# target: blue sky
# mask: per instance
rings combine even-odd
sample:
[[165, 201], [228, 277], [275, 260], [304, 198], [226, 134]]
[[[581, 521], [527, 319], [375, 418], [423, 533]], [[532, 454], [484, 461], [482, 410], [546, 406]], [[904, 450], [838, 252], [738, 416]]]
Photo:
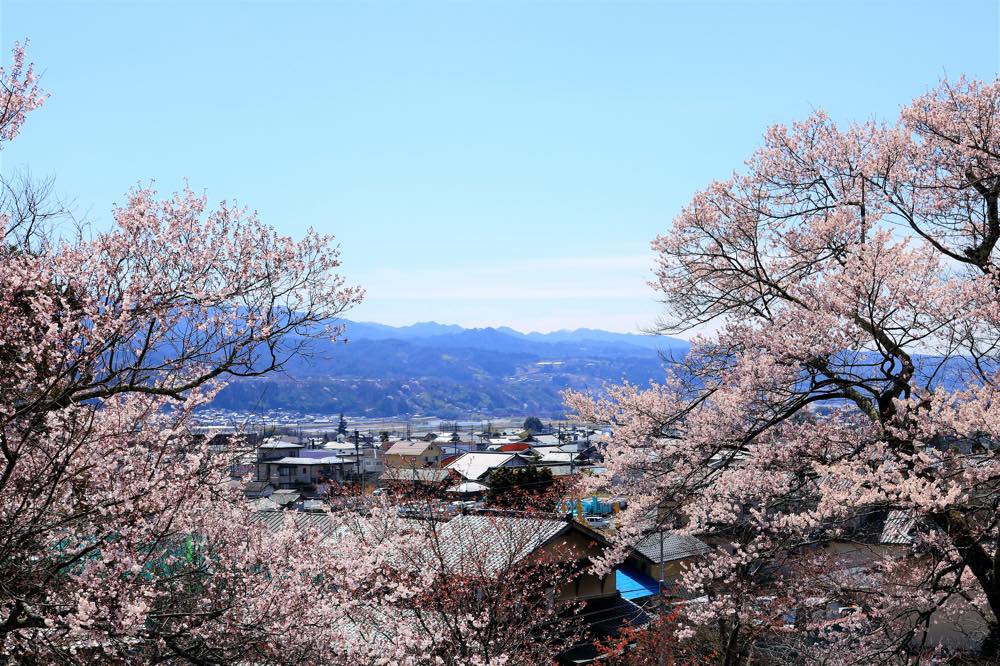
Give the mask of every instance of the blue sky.
[[967, 0], [956, 6], [941, 2], [313, 2], [62, 2], [2, 0], [0, 36], [5, 47], [26, 36], [52, 96], [2, 156], [4, 173], [28, 166], [36, 176], [55, 176], [57, 190], [96, 224], [106, 223], [111, 204], [141, 179], [168, 193], [189, 182], [213, 201], [236, 198], [286, 233], [299, 234], [309, 226], [336, 235], [342, 244], [347, 276], [368, 289], [368, 300], [351, 316], [395, 325], [427, 320], [543, 331], [584, 326], [631, 332], [652, 324], [659, 309], [648, 281], [652, 262], [647, 245], [697, 189], [741, 166], [769, 124], [797, 119], [822, 106], [839, 122], [893, 116], [901, 105], [946, 75], [996, 76], [1000, 58], [997, 2]]

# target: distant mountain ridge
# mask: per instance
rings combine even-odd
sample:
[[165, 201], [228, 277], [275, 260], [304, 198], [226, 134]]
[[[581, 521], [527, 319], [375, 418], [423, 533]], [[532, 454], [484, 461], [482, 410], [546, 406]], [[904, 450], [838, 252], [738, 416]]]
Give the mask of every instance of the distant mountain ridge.
[[670, 337], [617, 333], [593, 329], [525, 334], [508, 327], [467, 329], [457, 325], [424, 322], [397, 327], [377, 323], [346, 321], [345, 343], [317, 342], [308, 356], [292, 359], [283, 375], [233, 382], [214, 400], [214, 407], [243, 411], [265, 411], [277, 408], [315, 414], [343, 413], [378, 417], [427, 415], [449, 418], [532, 413], [550, 418], [564, 415], [561, 392], [566, 389], [600, 389], [603, 384], [624, 379], [641, 384], [664, 377], [664, 359], [686, 355], [688, 342]]
[[346, 331], [345, 336], [348, 340], [355, 339], [386, 339], [417, 340], [429, 338], [442, 338], [446, 336], [465, 336], [466, 341], [472, 338], [470, 334], [491, 335], [495, 333], [511, 338], [543, 343], [577, 343], [598, 342], [622, 344], [663, 351], [681, 349], [686, 350], [689, 346], [688, 342], [680, 339], [657, 335], [621, 333], [588, 328], [565, 329], [547, 333], [533, 332], [523, 333], [507, 326], [476, 328], [466, 328], [456, 325], [441, 324], [431, 321], [396, 327], [376, 323], [345, 321]]

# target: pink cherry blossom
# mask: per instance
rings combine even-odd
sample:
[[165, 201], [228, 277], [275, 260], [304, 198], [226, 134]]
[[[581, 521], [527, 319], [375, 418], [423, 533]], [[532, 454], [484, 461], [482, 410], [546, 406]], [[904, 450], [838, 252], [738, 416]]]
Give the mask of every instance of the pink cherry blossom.
[[[667, 306], [662, 331], [678, 333], [711, 322], [716, 333], [696, 338], [690, 354], [662, 385], [610, 387], [602, 397], [569, 393], [566, 401], [582, 418], [610, 424], [615, 432], [606, 452], [608, 474], [592, 483], [639, 500], [624, 514], [619, 547], [603, 564], [608, 568], [644, 533], [663, 523], [709, 541], [713, 552], [687, 569], [682, 582], [696, 602], [685, 605], [677, 620], [693, 629], [715, 626], [725, 663], [749, 662], [759, 650], [851, 663], [935, 657], [962, 647], [995, 656], [1000, 650], [1000, 580], [997, 436], [1000, 426], [996, 389], [1000, 358], [997, 243], [1000, 238], [1000, 82], [947, 81], [903, 109], [896, 124], [870, 122], [840, 129], [821, 111], [792, 126], [771, 128], [742, 171], [697, 193], [653, 246], [658, 258], [654, 286]], [[970, 636], [966, 645], [938, 644], [933, 626], [957, 614]]]

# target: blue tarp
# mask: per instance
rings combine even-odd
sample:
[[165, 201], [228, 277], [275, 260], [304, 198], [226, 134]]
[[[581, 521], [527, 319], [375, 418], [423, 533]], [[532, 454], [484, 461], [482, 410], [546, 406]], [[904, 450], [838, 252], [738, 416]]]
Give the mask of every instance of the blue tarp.
[[631, 600], [657, 594], [659, 590], [659, 582], [644, 574], [633, 569], [625, 568], [616, 570], [616, 587], [622, 598]]
[[595, 494], [592, 498], [586, 499], [574, 500], [568, 499], [559, 503], [559, 512], [564, 511], [576, 515], [578, 507], [578, 501], [583, 510], [584, 514], [601, 516], [613, 514], [613, 507], [611, 503], [600, 501]]

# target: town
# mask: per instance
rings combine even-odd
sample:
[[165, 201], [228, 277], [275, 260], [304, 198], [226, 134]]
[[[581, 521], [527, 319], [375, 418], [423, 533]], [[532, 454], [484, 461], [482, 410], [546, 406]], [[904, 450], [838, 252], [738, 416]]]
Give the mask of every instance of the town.
[[408, 0], [404, 2], [9, 0], [0, 6], [0, 664], [12, 666], [696, 666], [957, 666], [1000, 663], [1000, 3], [995, 0], [881, 2]]
[[[429, 525], [444, 549], [482, 560], [491, 557], [480, 549], [498, 549], [518, 561], [566, 556], [568, 545], [576, 546], [561, 579], [549, 582], [559, 602], [580, 604], [577, 611], [586, 621], [576, 634], [587, 638], [557, 655], [558, 664], [584, 664], [607, 657], [603, 648], [638, 631], [655, 630], [657, 618], [670, 618], [676, 610], [707, 603], [709, 598], [686, 593], [680, 579], [683, 573], [715, 549], [731, 547], [725, 535], [660, 528], [634, 539], [611, 571], [599, 576], [589, 571], [593, 562], [615, 547], [618, 514], [629, 507], [629, 496], [580, 495], [581, 481], [606, 475], [603, 453], [613, 431], [608, 427], [576, 422], [545, 423], [535, 417], [463, 425], [431, 418], [356, 423], [369, 427], [363, 432], [342, 416], [273, 423], [261, 432], [233, 432], [229, 426], [201, 426], [197, 435], [214, 455], [227, 460], [231, 483], [253, 507], [255, 521], [278, 530], [288, 518], [299, 528], [318, 529], [336, 539], [331, 513], [364, 511], [370, 501], [388, 504], [405, 523]], [[922, 526], [909, 511], [888, 510], [857, 523], [839, 539], [825, 540], [817, 549], [848, 572], [878, 566], [887, 557], [902, 567]], [[972, 606], [958, 599], [929, 620], [927, 640], [954, 648], [973, 648], [986, 627]], [[654, 517], [656, 525], [684, 527], [679, 516], [671, 515], [670, 506], [658, 506]], [[847, 603], [828, 605], [825, 614], [832, 626], [854, 609]], [[796, 608], [784, 604], [774, 608], [782, 623], [794, 627]], [[741, 462], [720, 457], [706, 462], [710, 468]], [[761, 605], [774, 605], [775, 598], [760, 597]], [[372, 426], [400, 428], [375, 431]]]
[[[601, 450], [609, 435], [608, 429], [576, 424], [547, 425], [531, 416], [519, 427], [499, 429], [491, 421], [483, 431], [470, 426], [464, 434], [455, 422], [438, 431], [407, 423], [405, 433], [384, 430], [375, 435], [352, 429], [342, 415], [339, 420], [308, 419], [310, 434], [279, 434], [276, 430], [301, 433], [303, 423], [270, 428], [268, 433], [213, 433], [211, 428], [199, 435], [216, 455], [231, 458], [230, 478], [256, 510], [256, 521], [277, 528], [286, 514], [297, 524], [313, 527], [333, 510], [358, 510], [357, 498], [370, 497], [391, 499], [400, 517], [416, 521], [433, 521], [442, 535], [455, 541], [444, 548], [477, 552], [490, 539], [492, 548], [516, 551], [519, 559], [549, 557], [575, 543], [588, 557], [576, 559], [553, 589], [559, 601], [579, 604], [587, 625], [579, 633], [589, 639], [558, 655], [560, 664], [586, 664], [600, 657], [599, 645], [618, 638], [623, 629], [641, 629], [674, 604], [692, 602], [681, 594], [676, 583], [684, 565], [706, 553], [707, 546], [697, 538], [660, 530], [635, 544], [622, 564], [601, 577], [586, 572], [588, 561], [611, 547], [617, 513], [628, 506], [627, 497], [572, 497], [578, 478], [604, 474]], [[478, 524], [474, 544], [461, 543], [469, 534], [458, 525]], [[335, 428], [329, 432], [319, 432], [326, 424]]]

